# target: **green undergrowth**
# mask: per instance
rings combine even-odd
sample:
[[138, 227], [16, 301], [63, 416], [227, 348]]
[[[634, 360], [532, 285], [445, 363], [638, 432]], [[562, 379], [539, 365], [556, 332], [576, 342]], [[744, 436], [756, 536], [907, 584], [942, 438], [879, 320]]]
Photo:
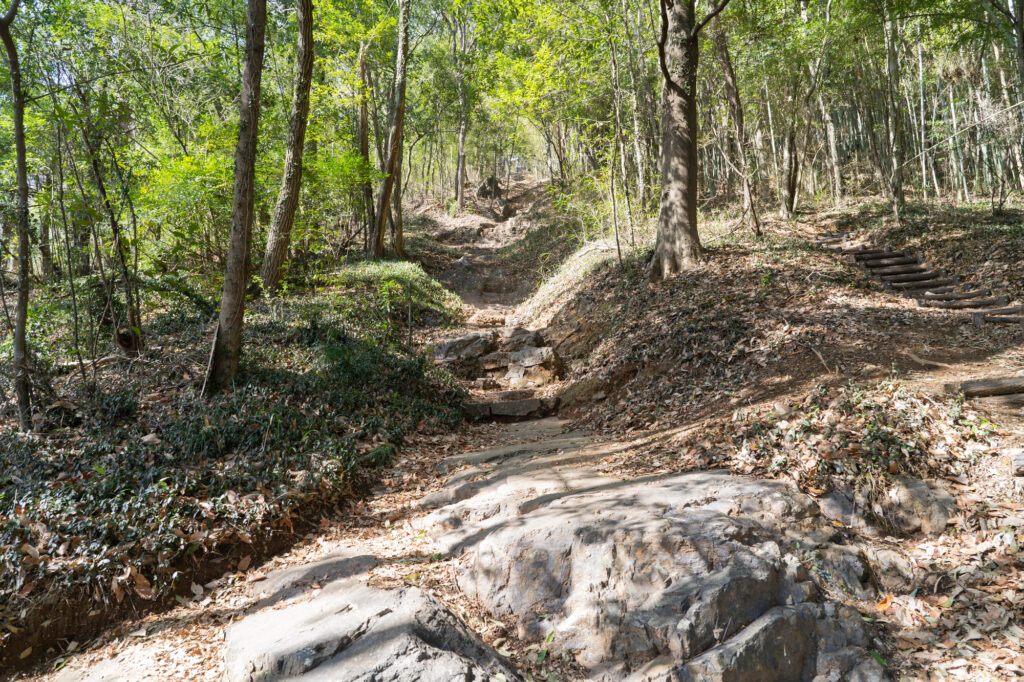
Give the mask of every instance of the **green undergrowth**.
[[455, 324], [461, 317], [461, 302], [458, 296], [446, 288], [426, 273], [421, 265], [405, 261], [364, 261], [342, 267], [322, 278], [320, 284], [326, 287], [337, 289], [343, 298], [360, 301], [351, 305], [366, 310], [367, 318], [372, 317], [374, 309], [394, 322], [404, 322], [411, 308], [414, 324], [431, 326]]
[[76, 371], [54, 378], [59, 399], [36, 417], [41, 431], [25, 436], [10, 429], [0, 434], [0, 613], [0, 638], [32, 624], [34, 604], [77, 587], [94, 596], [97, 608], [126, 598], [148, 600], [188, 591], [188, 567], [214, 555], [256, 553], [251, 545], [290, 528], [300, 519], [313, 518], [351, 494], [366, 470], [385, 463], [415, 433], [445, 433], [461, 423], [463, 393], [449, 375], [404, 348], [409, 293], [415, 324], [441, 324], [456, 318], [451, 295], [413, 264], [383, 263], [343, 268], [319, 291], [252, 303], [247, 313], [242, 364], [234, 390], [206, 399], [201, 394], [210, 338], [210, 319], [188, 306], [176, 306], [145, 321], [147, 349], [140, 361], [105, 364], [83, 385]]

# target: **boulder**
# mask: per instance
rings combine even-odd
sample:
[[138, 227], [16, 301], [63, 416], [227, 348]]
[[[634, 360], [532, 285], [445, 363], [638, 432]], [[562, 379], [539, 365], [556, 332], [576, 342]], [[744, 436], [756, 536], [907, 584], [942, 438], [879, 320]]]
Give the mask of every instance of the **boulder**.
[[494, 370], [508, 367], [510, 363], [509, 353], [502, 351], [496, 351], [480, 357], [480, 367], [484, 370]]
[[909, 534], [919, 530], [927, 535], [935, 536], [943, 533], [950, 519], [957, 512], [956, 501], [940, 485], [906, 476], [896, 476], [888, 493], [885, 511], [897, 530]]
[[1007, 450], [1003, 453], [1006, 458], [1008, 468], [1012, 476], [1019, 477], [1024, 477], [1024, 448], [1015, 448]]
[[[458, 585], [498, 618], [515, 618], [521, 635], [570, 654], [598, 680], [679, 680], [809, 680], [819, 672], [818, 655], [852, 646], [858, 653], [858, 665], [870, 655], [862, 648], [867, 638], [858, 619], [852, 632], [844, 634], [824, 605], [810, 602], [821, 593], [798, 558], [783, 551], [797, 541], [785, 536], [818, 518], [815, 503], [791, 486], [782, 482], [753, 481], [721, 472], [686, 473], [651, 480], [590, 483], [578, 469], [573, 478], [564, 478], [531, 463], [518, 472], [501, 466], [490, 475], [504, 483], [491, 492], [481, 480], [455, 504], [432, 514], [439, 544], [451, 551], [468, 553]], [[532, 476], [546, 493], [528, 495]], [[826, 566], [825, 573], [845, 577], [851, 573]], [[573, 479], [586, 485], [583, 490], [573, 490]]]
[[489, 199], [498, 196], [500, 189], [500, 184], [495, 176], [488, 176], [478, 187], [476, 194], [477, 198], [484, 199]]
[[490, 405], [490, 414], [493, 416], [523, 418], [539, 414], [543, 405], [539, 398], [528, 398], [526, 399], [512, 400], [492, 402]]
[[436, 361], [443, 364], [479, 358], [495, 350], [497, 333], [489, 330], [472, 332], [441, 343], [435, 348], [434, 355]]
[[259, 611], [229, 626], [225, 633], [224, 678], [227, 682], [263, 682], [271, 680], [290, 680], [346, 682], [412, 682], [418, 680], [459, 680], [486, 682], [502, 676], [509, 681], [521, 679], [494, 650], [483, 643], [437, 599], [418, 589], [382, 590], [369, 587], [353, 578], [330, 583], [313, 598], [284, 608]]
[[553, 349], [549, 347], [539, 347], [527, 346], [518, 351], [509, 354], [509, 358], [510, 364], [518, 365], [527, 368], [537, 366], [543, 366], [551, 368], [555, 368], [558, 364], [557, 357]]
[[566, 386], [559, 395], [560, 400], [563, 407], [570, 408], [599, 400], [605, 397], [605, 393], [602, 389], [603, 383], [599, 377], [591, 376], [582, 379]]
[[878, 536], [878, 531], [864, 517], [858, 509], [853, 496], [848, 490], [834, 490], [820, 497], [817, 501], [822, 515], [830, 520], [837, 521], [848, 527], [852, 528], [865, 535], [873, 537]]
[[519, 351], [528, 346], [540, 347], [545, 345], [544, 339], [541, 333], [537, 331], [532, 331], [519, 327], [506, 327], [498, 331], [498, 346], [501, 350], [509, 352]]

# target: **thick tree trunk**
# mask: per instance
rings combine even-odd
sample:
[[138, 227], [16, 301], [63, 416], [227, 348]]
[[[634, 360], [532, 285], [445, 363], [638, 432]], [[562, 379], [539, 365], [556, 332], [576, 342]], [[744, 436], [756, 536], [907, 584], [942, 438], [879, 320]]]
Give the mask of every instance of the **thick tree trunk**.
[[697, 230], [697, 194], [698, 172], [696, 88], [699, 51], [696, 26], [694, 0], [677, 0], [669, 5], [669, 0], [661, 0], [662, 24], [662, 40], [659, 46], [662, 70], [665, 81], [662, 92], [662, 129], [661, 162], [662, 187], [658, 228], [650, 275], [652, 281], [664, 280], [697, 264], [704, 254]]
[[391, 122], [388, 140], [387, 156], [383, 186], [379, 197], [376, 224], [370, 243], [369, 255], [374, 258], [382, 258], [384, 253], [384, 232], [393, 191], [401, 173], [401, 157], [405, 110], [406, 66], [408, 46], [409, 12], [410, 0], [399, 0], [399, 19], [395, 77]]
[[20, 0], [13, 0], [10, 9], [0, 21], [0, 34], [7, 56], [12, 93], [13, 127], [15, 141], [17, 192], [17, 211], [16, 230], [18, 241], [18, 279], [12, 359], [20, 429], [25, 432], [31, 430], [31, 400], [26, 335], [30, 279], [28, 183], [24, 120], [24, 94], [21, 83], [20, 65], [16, 46], [10, 31], [10, 27], [18, 10]]
[[247, 0], [246, 56], [241, 87], [239, 131], [234, 164], [234, 196], [230, 240], [221, 299], [219, 319], [206, 380], [206, 390], [211, 393], [226, 389], [233, 383], [237, 372], [241, 350], [245, 298], [248, 277], [249, 251], [254, 209], [255, 189], [254, 185], [259, 123], [261, 82], [264, 57], [266, 9], [266, 0]]
[[262, 267], [261, 276], [264, 290], [269, 293], [276, 290], [287, 253], [301, 188], [304, 144], [309, 110], [309, 99], [314, 57], [313, 30], [313, 9], [311, 0], [296, 0], [298, 33], [297, 56], [298, 70], [294, 86], [283, 177], [274, 212]]
[[753, 194], [753, 183], [746, 151], [747, 144], [743, 109], [733, 67], [728, 49], [728, 41], [717, 19], [712, 28], [711, 37], [723, 70], [725, 91], [733, 124], [735, 158], [741, 175], [744, 215], [748, 224], [756, 235], [760, 236], [761, 232], [760, 220]]

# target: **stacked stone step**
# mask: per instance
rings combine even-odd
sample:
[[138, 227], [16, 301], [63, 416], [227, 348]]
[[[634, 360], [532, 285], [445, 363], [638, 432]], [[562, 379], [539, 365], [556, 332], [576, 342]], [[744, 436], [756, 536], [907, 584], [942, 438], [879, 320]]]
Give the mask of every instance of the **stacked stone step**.
[[970, 315], [975, 326], [984, 323], [1024, 323], [1024, 305], [1012, 304], [1007, 296], [996, 296], [990, 289], [963, 283], [960, 278], [930, 264], [919, 254], [910, 250], [895, 250], [864, 245], [849, 245], [850, 239], [849, 233], [834, 233], [815, 238], [814, 242], [839, 252], [847, 262], [854, 264], [879, 282], [889, 291], [914, 298], [921, 307], [961, 311]]
[[563, 370], [561, 361], [554, 349], [548, 346], [541, 332], [515, 327], [503, 327], [471, 332], [442, 343], [435, 348], [434, 359], [437, 363], [451, 366], [455, 373], [469, 382], [474, 389], [496, 392], [485, 394], [485, 399], [475, 399], [465, 404], [467, 413], [475, 419], [496, 418], [506, 420], [533, 418], [549, 414], [557, 408], [557, 398], [537, 397], [536, 390], [559, 379]]

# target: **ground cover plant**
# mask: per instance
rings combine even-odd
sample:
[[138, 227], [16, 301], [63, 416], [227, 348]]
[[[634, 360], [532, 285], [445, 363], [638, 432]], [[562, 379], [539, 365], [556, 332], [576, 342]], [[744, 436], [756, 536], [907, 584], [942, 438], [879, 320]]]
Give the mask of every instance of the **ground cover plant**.
[[[120, 360], [87, 371], [85, 384], [74, 367], [55, 379], [63, 397], [49, 407], [35, 433], [0, 432], [0, 559], [2, 563], [0, 627], [8, 644], [33, 634], [47, 615], [38, 608], [69, 597], [97, 610], [181, 598], [208, 561], [230, 556], [232, 568], [281, 542], [354, 493], [364, 471], [386, 463], [410, 435], [448, 431], [461, 423], [461, 392], [450, 377], [405, 347], [407, 323], [433, 323], [459, 315], [449, 295], [415, 265], [379, 265], [335, 271], [329, 287], [258, 304], [251, 312], [246, 335], [250, 345], [234, 391], [207, 398], [201, 395], [209, 318], [178, 301], [174, 312], [155, 313], [148, 327], [148, 354], [134, 363]], [[31, 647], [29, 643], [8, 655], [19, 656]], [[153, 300], [155, 310], [169, 302]]]

